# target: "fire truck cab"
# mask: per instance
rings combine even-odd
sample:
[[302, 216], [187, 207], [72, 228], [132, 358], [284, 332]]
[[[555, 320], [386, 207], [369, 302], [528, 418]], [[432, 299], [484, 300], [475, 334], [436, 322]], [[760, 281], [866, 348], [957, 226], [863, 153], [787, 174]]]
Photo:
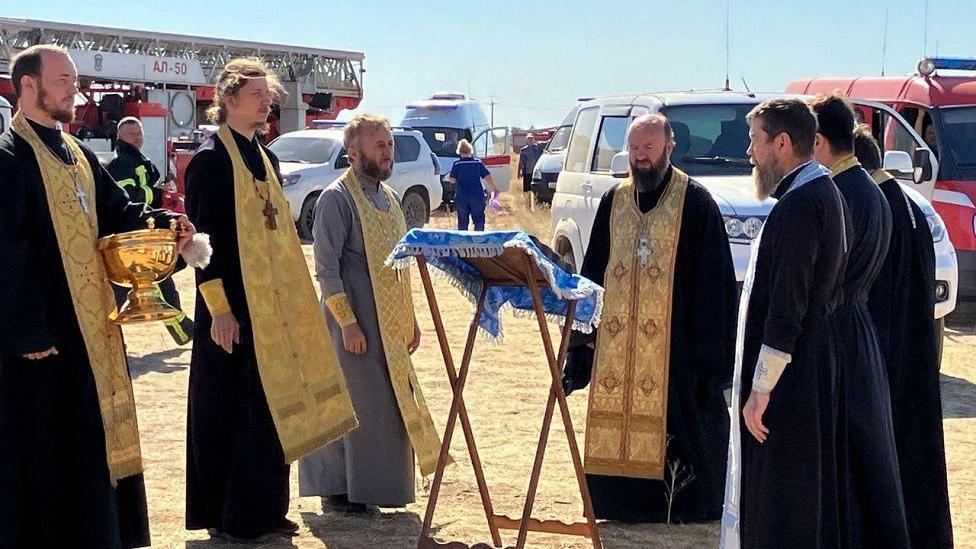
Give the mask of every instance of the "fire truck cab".
[[912, 125], [927, 147], [920, 147], [902, 131], [883, 131], [891, 121], [864, 119], [875, 129], [884, 150], [901, 150], [911, 155], [923, 182], [934, 176], [934, 186], [924, 185], [917, 189], [929, 199], [945, 223], [951, 241], [956, 250], [959, 270], [959, 300], [976, 300], [976, 59], [954, 58], [925, 58], [920, 61], [915, 75], [895, 77], [830, 77], [796, 80], [789, 83], [786, 91], [799, 94], [829, 93], [838, 90], [853, 98], [874, 100], [889, 105]]

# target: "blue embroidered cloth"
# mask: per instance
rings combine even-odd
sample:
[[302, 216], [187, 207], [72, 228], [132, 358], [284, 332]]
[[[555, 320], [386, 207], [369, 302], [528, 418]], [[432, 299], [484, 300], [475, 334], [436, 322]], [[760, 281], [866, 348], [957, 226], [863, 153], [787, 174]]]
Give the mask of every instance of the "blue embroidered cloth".
[[[546, 250], [524, 231], [493, 231], [481, 232], [428, 229], [411, 229], [395, 247], [386, 261], [387, 265], [397, 269], [407, 268], [414, 256], [423, 255], [428, 263], [440, 271], [474, 304], [482, 291], [484, 280], [480, 272], [467, 262], [464, 258], [488, 258], [502, 255], [508, 248], [520, 248], [536, 263], [549, 285], [540, 292], [545, 314], [549, 320], [564, 324], [569, 300], [578, 300], [573, 320], [573, 329], [589, 334], [599, 323], [603, 305], [603, 288], [586, 278], [569, 273], [558, 265], [551, 251]], [[533, 315], [535, 310], [530, 291], [526, 286], [492, 286], [487, 293], [484, 310], [479, 321], [479, 327], [493, 340], [501, 340], [503, 333], [499, 312], [510, 307], [516, 315]]]

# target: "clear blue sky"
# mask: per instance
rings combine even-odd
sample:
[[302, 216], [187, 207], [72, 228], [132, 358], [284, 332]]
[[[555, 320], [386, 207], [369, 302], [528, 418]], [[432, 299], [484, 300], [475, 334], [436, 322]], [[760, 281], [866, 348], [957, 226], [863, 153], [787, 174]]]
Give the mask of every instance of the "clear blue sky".
[[[16, 17], [360, 51], [366, 53], [365, 98], [360, 108], [399, 120], [406, 102], [425, 97], [435, 90], [460, 90], [484, 102], [494, 97], [496, 125], [541, 126], [557, 124], [579, 96], [723, 86], [726, 61], [726, 0], [692, 0], [667, 2], [604, 0], [523, 1], [496, 0], [438, 1], [216, 0], [170, 1], [82, 0], [0, 0], [0, 16]], [[806, 76], [878, 74], [881, 69], [885, 3], [862, 0], [731, 0], [731, 74], [733, 88], [741, 89], [743, 76], [753, 91], [781, 91], [790, 79]], [[976, 56], [976, 10], [969, 0], [928, 0], [928, 54]], [[923, 53], [923, 0], [889, 1], [888, 45], [885, 63], [887, 74], [910, 74]]]

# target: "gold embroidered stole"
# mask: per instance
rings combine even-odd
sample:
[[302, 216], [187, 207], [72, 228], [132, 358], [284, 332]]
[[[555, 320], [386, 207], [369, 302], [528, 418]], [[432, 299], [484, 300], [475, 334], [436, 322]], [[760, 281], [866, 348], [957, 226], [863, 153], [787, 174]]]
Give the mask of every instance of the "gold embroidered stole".
[[[339, 366], [337, 354], [324, 319], [298, 238], [294, 224], [284, 220], [289, 210], [273, 166], [264, 151], [259, 148], [267, 174], [266, 181], [257, 181], [248, 168], [228, 126], [223, 125], [216, 134], [227, 150], [233, 165], [236, 226], [241, 267], [253, 334], [256, 359], [264, 391], [287, 462], [292, 462], [341, 437], [358, 426], [344, 377]], [[282, 222], [273, 230], [267, 227], [264, 213], [266, 197], [282, 217]]]
[[385, 260], [396, 244], [407, 232], [404, 215], [393, 191], [384, 184], [380, 184], [390, 204], [389, 211], [381, 211], [367, 198], [353, 169], [348, 169], [342, 178], [355, 203], [361, 223], [370, 277], [387, 365], [400, 412], [418, 461], [422, 475], [426, 476], [435, 471], [441, 444], [419, 383], [417, 379], [407, 347], [414, 334], [414, 316], [409, 271], [397, 271], [385, 266]]
[[667, 408], [671, 330], [671, 310], [676, 256], [688, 176], [674, 167], [671, 179], [657, 205], [648, 213], [641, 213], [637, 205], [633, 182], [629, 178], [619, 185], [614, 194], [610, 220], [611, 248], [605, 276], [605, 301], [602, 324], [598, 333], [588, 410], [585, 446], [585, 472], [593, 474], [642, 478], [663, 478], [667, 441]]
[[830, 176], [834, 177], [839, 174], [844, 172], [851, 168], [861, 166], [854, 153], [851, 153], [838, 159], [830, 168]]
[[[12, 121], [12, 130], [29, 143], [38, 162], [50, 213], [75, 312], [94, 378], [103, 425], [110, 481], [114, 487], [118, 479], [139, 474], [143, 471], [135, 404], [120, 328], [108, 319], [116, 307], [113, 293], [97, 247], [98, 231], [95, 184], [93, 172], [81, 148], [69, 134], [63, 134], [63, 140], [76, 162], [72, 165], [65, 164], [46, 146], [22, 114], [18, 113]], [[56, 315], [64, 311], [51, 311]]]

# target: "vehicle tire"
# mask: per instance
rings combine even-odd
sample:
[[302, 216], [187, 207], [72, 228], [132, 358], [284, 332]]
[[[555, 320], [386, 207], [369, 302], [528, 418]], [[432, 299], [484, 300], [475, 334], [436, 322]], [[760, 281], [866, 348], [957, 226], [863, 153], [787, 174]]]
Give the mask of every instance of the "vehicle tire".
[[936, 344], [939, 368], [941, 370], [942, 361], [945, 324], [946, 324], [945, 317], [943, 317], [935, 320], [935, 330]]
[[295, 223], [300, 240], [304, 243], [310, 243], [314, 240], [312, 231], [315, 215], [315, 205], [320, 193], [313, 193], [306, 198], [303, 204], [298, 221]]
[[406, 191], [401, 201], [401, 205], [408, 228], [414, 228], [423, 227], [429, 219], [430, 212], [428, 200], [424, 193], [415, 187]]

